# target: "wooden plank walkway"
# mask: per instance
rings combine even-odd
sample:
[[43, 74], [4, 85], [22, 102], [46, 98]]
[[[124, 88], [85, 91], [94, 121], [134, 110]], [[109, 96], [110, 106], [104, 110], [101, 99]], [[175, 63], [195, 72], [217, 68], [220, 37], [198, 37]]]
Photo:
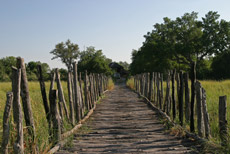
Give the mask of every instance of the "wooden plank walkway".
[[83, 130], [86, 133], [78, 132], [74, 136], [73, 142], [71, 146], [62, 147], [56, 154], [62, 154], [77, 153], [81, 154], [112, 153], [131, 153], [129, 154], [150, 153], [162, 154], [165, 153], [171, 154], [184, 153], [197, 153], [189, 147], [193, 144], [191, 141], [183, 139], [178, 139], [178, 137], [173, 136], [166, 133], [164, 126], [160, 123], [156, 113], [146, 105], [140, 97], [136, 94], [127, 88], [123, 85], [116, 85], [113, 91], [108, 92], [105, 97], [100, 104], [98, 104], [96, 109], [92, 116], [83, 126], [82, 132]]

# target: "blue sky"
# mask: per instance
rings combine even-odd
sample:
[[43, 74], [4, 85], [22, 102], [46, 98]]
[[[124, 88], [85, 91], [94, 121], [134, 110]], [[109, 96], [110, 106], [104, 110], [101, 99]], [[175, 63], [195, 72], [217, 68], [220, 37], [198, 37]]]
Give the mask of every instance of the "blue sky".
[[57, 43], [65, 41], [69, 39], [74, 43], [78, 44], [81, 50], [88, 46], [93, 46], [97, 49], [101, 49], [106, 56], [114, 61], [126, 61], [130, 63], [132, 49], [138, 49], [144, 40], [143, 35], [152, 30], [155, 23], [161, 23], [164, 16], [173, 19], [187, 12], [199, 12], [199, 17], [203, 17], [209, 10], [216, 11], [222, 16], [219, 18], [230, 21], [229, 0], [142, 0], [39, 0], [35, 1], [27, 0], [0, 0], [0, 57], [11, 56], [20, 56], [24, 58], [26, 62], [32, 61], [39, 61], [48, 63], [52, 68], [57, 67], [65, 67], [59, 60], [51, 60], [52, 56], [49, 52], [53, 49]]

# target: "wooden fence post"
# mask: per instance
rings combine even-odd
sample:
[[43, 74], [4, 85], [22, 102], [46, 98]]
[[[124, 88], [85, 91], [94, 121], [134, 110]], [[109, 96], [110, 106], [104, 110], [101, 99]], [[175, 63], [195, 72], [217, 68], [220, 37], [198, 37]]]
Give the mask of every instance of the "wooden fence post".
[[166, 80], [167, 84], [166, 82], [167, 85], [166, 90], [166, 94], [164, 106], [164, 112], [165, 110], [168, 116], [170, 113], [170, 108], [169, 110], [170, 104], [170, 73], [168, 70], [167, 77], [167, 82]]
[[90, 109], [88, 97], [88, 88], [87, 84], [88, 86], [87, 75], [87, 71], [85, 71], [84, 82], [84, 90], [85, 104], [86, 108], [89, 112]]
[[209, 115], [207, 110], [206, 99], [206, 92], [204, 88], [202, 88], [202, 105], [203, 111], [204, 121], [205, 131], [205, 135], [207, 139], [210, 137], [210, 130], [209, 119]]
[[12, 89], [14, 97], [13, 100], [13, 113], [14, 121], [16, 125], [17, 133], [17, 138], [15, 143], [14, 144], [14, 153], [19, 154], [23, 154], [24, 152], [23, 135], [23, 123], [22, 114], [22, 110], [20, 102], [20, 96], [21, 78], [21, 69], [18, 69], [14, 67], [12, 67]]
[[160, 87], [160, 73], [156, 73], [157, 77], [156, 75], [157, 85], [157, 105], [161, 110], [162, 108], [161, 104], [162, 106], [161, 102], [160, 98], [161, 100]]
[[152, 100], [153, 86], [153, 79], [154, 81], [153, 72], [150, 76], [149, 90], [149, 96], [148, 94], [149, 97], [148, 98], [150, 102]]
[[80, 71], [79, 76], [79, 85], [80, 99], [81, 115], [82, 119], [84, 116], [85, 107], [83, 101], [84, 103], [83, 96], [83, 87], [81, 73]]
[[181, 72], [179, 73], [180, 79], [180, 85], [179, 88], [180, 86], [179, 92], [179, 96], [178, 94], [179, 98], [179, 113], [180, 125], [183, 126], [183, 99], [184, 87], [183, 76], [183, 72]]
[[148, 98], [149, 90], [149, 73], [145, 73], [145, 94], [144, 94], [146, 98]]
[[201, 137], [203, 137], [204, 129], [203, 131], [204, 127], [203, 118], [202, 107], [202, 103], [201, 105], [202, 101], [202, 94], [201, 85], [199, 81], [196, 81], [195, 85], [196, 91], [196, 95], [197, 93], [196, 98], [197, 102], [196, 100], [197, 108], [197, 119], [198, 135]]
[[75, 122], [74, 109], [73, 100], [72, 85], [71, 83], [72, 79], [72, 74], [69, 70], [68, 72], [68, 77], [67, 82], [68, 92], [69, 100], [70, 114], [70, 120], [73, 126], [74, 124], [75, 126]]
[[38, 74], [38, 78], [40, 85], [41, 92], [43, 100], [43, 103], [46, 115], [46, 118], [49, 124], [50, 124], [50, 113], [49, 109], [50, 111], [49, 107], [46, 93], [45, 84], [43, 77], [41, 65], [38, 65], [37, 68]]
[[158, 73], [154, 72], [154, 103], [157, 104], [157, 74]]
[[75, 98], [75, 102], [76, 106], [75, 104], [76, 110], [76, 118], [78, 122], [81, 120], [81, 112], [80, 108], [79, 95], [78, 81], [77, 66], [76, 61], [73, 65], [74, 80], [74, 88]]
[[[161, 89], [160, 96], [160, 102], [161, 106], [163, 106], [163, 102], [164, 96], [163, 91], [164, 93], [163, 86], [163, 73], [158, 74], [160, 75], [160, 84], [161, 88], [159, 89]], [[161, 107], [161, 109], [162, 109], [162, 108]]]
[[176, 70], [174, 69], [171, 74], [172, 86], [172, 106], [173, 120], [175, 120], [176, 116], [176, 108], [175, 93], [175, 78]]
[[227, 143], [226, 144], [227, 140], [227, 115], [226, 111], [227, 107], [227, 96], [220, 96], [219, 99], [219, 124], [220, 136], [222, 143], [222, 145], [226, 145]]
[[13, 100], [13, 92], [8, 92], [6, 95], [7, 99], [4, 112], [3, 119], [3, 133], [2, 137], [1, 152], [3, 154], [8, 154], [8, 145], [10, 133], [10, 127], [9, 120], [12, 106]]
[[188, 73], [184, 73], [184, 81], [185, 95], [185, 117], [187, 124], [189, 122], [190, 116], [190, 104], [189, 89], [188, 82], [189, 78], [189, 74]]
[[20, 69], [21, 69], [21, 90], [20, 94], [22, 99], [22, 102], [24, 113], [25, 122], [28, 129], [29, 134], [31, 137], [33, 143], [34, 141], [35, 133], [35, 129], [33, 117], [31, 105], [29, 93], [28, 81], [27, 79], [26, 70], [24, 62], [24, 59], [20, 57], [18, 57], [17, 60], [17, 68]]
[[69, 121], [69, 115], [67, 107], [64, 96], [63, 89], [61, 84], [60, 75], [58, 69], [56, 69], [56, 79], [58, 91], [59, 105], [61, 106], [59, 106], [61, 109], [63, 104], [64, 106], [63, 105], [65, 112], [65, 114], [66, 116]]
[[57, 106], [56, 104], [57, 104], [56, 102], [58, 94], [58, 91], [56, 90], [52, 90], [51, 93], [50, 109], [51, 117], [53, 125], [53, 129], [52, 127], [53, 132], [52, 135], [53, 133], [52, 138], [55, 143], [56, 143], [61, 140], [61, 126], [60, 117]]
[[193, 62], [192, 64], [191, 73], [192, 71], [191, 78], [191, 101], [190, 116], [191, 114], [190, 119], [190, 131], [193, 132], [195, 131], [194, 126], [194, 112], [195, 96], [195, 90], [196, 74], [196, 62]]

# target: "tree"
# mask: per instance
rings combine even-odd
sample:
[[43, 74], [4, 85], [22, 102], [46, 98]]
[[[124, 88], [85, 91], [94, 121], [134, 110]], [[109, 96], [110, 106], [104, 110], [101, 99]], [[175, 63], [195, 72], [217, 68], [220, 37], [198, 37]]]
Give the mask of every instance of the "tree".
[[107, 57], [103, 55], [102, 50], [96, 50], [95, 47], [89, 46], [91, 47], [87, 47], [86, 50], [81, 52], [80, 55], [80, 59], [78, 64], [78, 68], [79, 72], [84, 72], [86, 70], [90, 73], [103, 73], [107, 75], [111, 75], [112, 74], [112, 70], [109, 68], [109, 64], [113, 61], [111, 59], [105, 58]]
[[68, 70], [68, 71], [72, 71], [72, 65], [77, 58], [79, 57], [79, 53], [80, 53], [78, 45], [76, 44], [70, 43], [72, 42], [68, 39], [65, 43], [62, 42], [57, 44], [55, 47], [55, 49], [50, 52], [50, 53], [54, 55], [54, 58], [53, 56], [52, 60], [55, 59], [60, 58], [63, 63], [67, 66]]
[[38, 76], [37, 71], [37, 65], [41, 65], [43, 77], [44, 80], [46, 81], [50, 79], [50, 68], [48, 64], [46, 63], [41, 63], [40, 61], [34, 62], [36, 61], [31, 61], [27, 63], [26, 66], [27, 76], [29, 81], [37, 80], [38, 79], [37, 74]]

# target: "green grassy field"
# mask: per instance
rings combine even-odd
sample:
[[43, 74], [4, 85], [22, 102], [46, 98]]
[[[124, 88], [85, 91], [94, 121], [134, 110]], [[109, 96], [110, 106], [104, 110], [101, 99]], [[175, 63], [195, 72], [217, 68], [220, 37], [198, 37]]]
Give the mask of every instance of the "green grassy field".
[[[31, 103], [33, 114], [35, 124], [36, 138], [36, 142], [35, 144], [39, 147], [39, 151], [42, 152], [46, 151], [50, 146], [48, 141], [49, 139], [48, 128], [48, 124], [46, 119], [45, 112], [43, 104], [42, 96], [41, 94], [39, 82], [29, 82], [29, 88]], [[6, 100], [6, 93], [10, 91], [11, 91], [11, 82], [0, 82], [0, 142], [1, 144], [2, 136], [2, 126], [3, 114], [5, 106]], [[12, 117], [13, 113], [11, 111], [11, 117], [10, 121], [11, 125], [11, 134], [9, 150], [13, 148], [12, 146], [15, 140], [16, 131], [15, 131]], [[68, 97], [67, 82], [62, 82], [62, 85], [67, 107], [69, 107], [68, 101]], [[23, 123], [24, 127], [24, 133], [25, 147], [27, 146], [26, 144], [27, 136], [25, 122]], [[114, 84], [112, 80], [110, 78], [109, 82], [108, 87], [109, 90], [113, 89]], [[48, 98], [48, 94], [50, 83], [50, 82], [45, 82], [46, 88], [46, 92]], [[72, 126], [66, 122], [65, 123], [65, 129], [66, 131], [72, 128]]]
[[[219, 133], [219, 122], [218, 117], [219, 117], [218, 113], [219, 105], [219, 96], [222, 96], [227, 95], [227, 120], [230, 120], [229, 118], [230, 116], [230, 107], [228, 104], [229, 101], [230, 103], [230, 80], [220, 81], [215, 81], [207, 80], [205, 81], [200, 81], [204, 89], [206, 90], [207, 106], [210, 119], [211, 135], [212, 136], [211, 140], [218, 143], [220, 142]], [[134, 82], [133, 78], [132, 78], [127, 81], [127, 85], [132, 89], [134, 89]], [[188, 124], [184, 126], [186, 127], [184, 128], [189, 129], [189, 124]], [[164, 91], [165, 91], [166, 83], [164, 83]], [[228, 122], [228, 126], [230, 129], [230, 122]], [[196, 118], [195, 116], [195, 128], [196, 126]], [[177, 118], [176, 121], [179, 121]], [[190, 82], [189, 85], [190, 87]], [[195, 109], [196, 111], [196, 106]], [[164, 93], [165, 96], [165, 92]]]

